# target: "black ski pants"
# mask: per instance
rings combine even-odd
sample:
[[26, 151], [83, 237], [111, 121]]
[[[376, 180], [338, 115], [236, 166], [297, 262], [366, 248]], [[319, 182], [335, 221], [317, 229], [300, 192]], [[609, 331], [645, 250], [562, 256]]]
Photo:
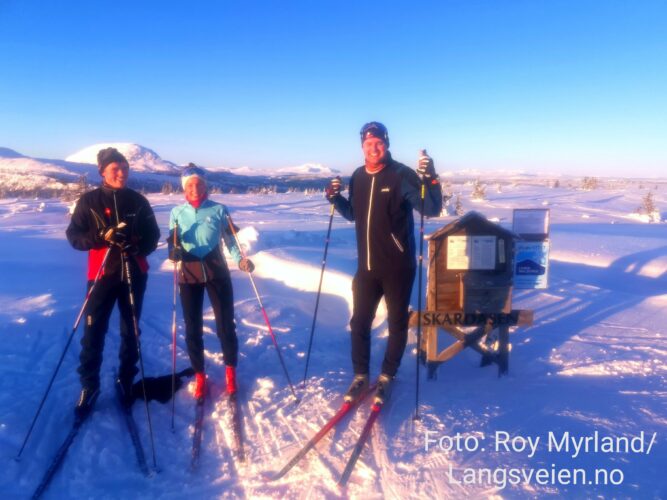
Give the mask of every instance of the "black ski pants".
[[[118, 375], [122, 380], [131, 382], [138, 371], [136, 367], [138, 359], [137, 346], [127, 283], [121, 281], [119, 275], [101, 276], [91, 295], [86, 310], [84, 334], [81, 340], [80, 364], [78, 370], [82, 387], [91, 389], [98, 388], [100, 384], [100, 378], [99, 374], [103, 359], [103, 352], [105, 339], [114, 305], [117, 301], [120, 315], [120, 342]], [[133, 292], [138, 324], [140, 318], [144, 294], [146, 289], [147, 275], [136, 270], [132, 275]], [[88, 284], [88, 290], [93, 285], [92, 279]]]
[[388, 313], [387, 318], [389, 335], [381, 372], [394, 377], [398, 369], [406, 346], [410, 298], [415, 275], [415, 269], [407, 269], [396, 269], [391, 272], [378, 273], [358, 270], [353, 280], [352, 288], [353, 292], [353, 314], [350, 322], [352, 350], [352, 361], [355, 374], [368, 374], [370, 365], [371, 341], [371, 327], [380, 300], [384, 295]]
[[225, 364], [229, 366], [237, 366], [238, 343], [234, 318], [234, 303], [231, 279], [228, 274], [226, 277], [211, 280], [205, 283], [191, 284], [180, 284], [180, 295], [186, 329], [186, 343], [192, 367], [197, 372], [204, 372], [203, 314], [203, 304], [204, 292], [206, 289], [214, 313], [216, 324], [216, 332], [221, 344]]

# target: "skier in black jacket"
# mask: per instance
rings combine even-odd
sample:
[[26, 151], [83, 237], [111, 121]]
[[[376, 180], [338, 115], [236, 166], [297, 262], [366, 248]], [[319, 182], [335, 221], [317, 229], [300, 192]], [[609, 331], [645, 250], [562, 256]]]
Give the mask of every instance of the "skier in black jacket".
[[389, 151], [389, 139], [386, 127], [379, 122], [370, 122], [361, 128], [361, 140], [366, 164], [355, 170], [349, 182], [349, 200], [340, 195], [341, 185], [339, 178], [333, 179], [326, 190], [326, 196], [342, 216], [355, 223], [358, 257], [358, 268], [353, 280], [353, 313], [350, 323], [352, 339], [352, 360], [355, 377], [345, 396], [346, 401], [352, 401], [359, 397], [369, 385], [370, 343], [371, 326], [380, 300], [384, 295], [387, 307], [389, 337], [375, 398], [376, 402], [383, 403], [388, 399], [392, 381], [397, 371], [407, 342], [408, 309], [416, 267], [413, 210], [421, 207], [421, 183], [425, 182], [424, 215], [438, 216], [442, 208], [441, 186], [435, 172], [432, 159], [422, 151], [417, 172], [393, 160]]
[[126, 259], [129, 264], [136, 314], [139, 321], [147, 279], [148, 264], [146, 257], [156, 249], [160, 233], [154, 214], [146, 198], [137, 192], [126, 187], [129, 171], [129, 162], [118, 150], [110, 147], [99, 151], [97, 158], [100, 175], [104, 178], [102, 186], [84, 194], [78, 201], [66, 233], [69, 242], [77, 250], [88, 251], [88, 288], [92, 285], [107, 252], [109, 252], [102, 274], [91, 294], [86, 308], [85, 329], [81, 342], [80, 365], [78, 370], [82, 387], [81, 395], [75, 409], [76, 418], [83, 419], [89, 414], [99, 393], [99, 375], [105, 338], [111, 313], [117, 301], [120, 314], [120, 343], [118, 380], [124, 396], [124, 401], [128, 406], [132, 404], [131, 390], [133, 379], [137, 371], [138, 354], [129, 295], [128, 279], [124, 266]]

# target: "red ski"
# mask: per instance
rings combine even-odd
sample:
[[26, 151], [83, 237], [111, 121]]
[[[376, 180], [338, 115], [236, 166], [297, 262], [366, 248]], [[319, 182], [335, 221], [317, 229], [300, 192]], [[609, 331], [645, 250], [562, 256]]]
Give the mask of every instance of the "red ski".
[[382, 403], [374, 403], [371, 409], [371, 413], [367, 420], [365, 425], [352, 453], [348, 461], [341, 477], [338, 483], [339, 486], [344, 487], [347, 483], [366, 442], [370, 436], [373, 425], [376, 421], [382, 407]]
[[290, 470], [334, 427], [369, 394], [374, 390], [374, 386], [370, 386], [356, 401], [348, 402], [344, 402], [338, 411], [308, 442], [282, 469], [271, 477], [270, 480], [276, 480], [281, 478]]

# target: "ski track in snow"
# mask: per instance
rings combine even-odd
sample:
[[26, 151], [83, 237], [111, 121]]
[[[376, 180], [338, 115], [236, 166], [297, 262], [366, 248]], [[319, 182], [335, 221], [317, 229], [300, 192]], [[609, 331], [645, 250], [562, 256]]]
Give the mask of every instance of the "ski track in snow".
[[[351, 313], [351, 280], [357, 263], [353, 224], [335, 217], [306, 389], [301, 385], [328, 217], [328, 205], [318, 195], [225, 195], [219, 198], [231, 209], [243, 246], [256, 265], [255, 280], [301, 402], [295, 404], [248, 279], [231, 260], [240, 350], [239, 373], [241, 411], [244, 427], [246, 463], [236, 463], [232, 457], [233, 439], [224, 392], [224, 366], [210, 305], [204, 309], [207, 371], [212, 389], [206, 408], [199, 471], [189, 472], [194, 404], [188, 384], [176, 394], [175, 433], [170, 430], [171, 404], [150, 403], [160, 473], [146, 480], [138, 470], [133, 450], [113, 398], [112, 373], [117, 362], [118, 320], [114, 312], [106, 342], [101, 396], [90, 420], [85, 424], [44, 498], [277, 498], [382, 498], [495, 497], [530, 498], [543, 495], [665, 497], [667, 489], [662, 468], [665, 462], [667, 323], [667, 226], [628, 221], [627, 217], [641, 201], [641, 191], [618, 190], [602, 193], [519, 185], [475, 204], [473, 208], [509, 227], [512, 208], [549, 206], [552, 218], [552, 258], [549, 290], [515, 292], [514, 307], [535, 310], [535, 325], [513, 332], [509, 376], [498, 379], [495, 367], [479, 368], [479, 355], [467, 349], [438, 369], [436, 380], [427, 382], [422, 368], [420, 422], [413, 421], [415, 361], [412, 332], [391, 402], [385, 406], [344, 492], [336, 485], [370, 409], [367, 400], [284, 477], [272, 483], [265, 476], [279, 470], [336, 411], [352, 374], [349, 359], [349, 317]], [[79, 328], [20, 464], [13, 460], [70, 332], [83, 297], [85, 255], [70, 248], [64, 238], [68, 205], [54, 200], [0, 200], [0, 239], [0, 255], [6, 271], [0, 289], [0, 371], [0, 437], [3, 465], [0, 489], [8, 499], [29, 497], [71, 423], [71, 412], [79, 390], [77, 374]], [[490, 436], [498, 430], [526, 436], [544, 436], [550, 431], [586, 436], [597, 430], [612, 436], [658, 432], [659, 442], [651, 455], [587, 455], [576, 458], [539, 449], [534, 457], [491, 449], [471, 451], [424, 449], [424, 434]], [[147, 376], [171, 373], [172, 268], [163, 243], [149, 259], [152, 267], [141, 323], [143, 352]], [[488, 484], [466, 485], [449, 482], [446, 471], [475, 467], [548, 467], [552, 462], [561, 467], [619, 467], [626, 476], [622, 486], [510, 484], [505, 490]], [[374, 323], [371, 376], [376, 376], [386, 341], [386, 310], [381, 306]], [[164, 234], [175, 197], [149, 196]], [[149, 464], [151, 453], [143, 403], [133, 407]], [[177, 369], [189, 366], [179, 303]], [[426, 220], [429, 234], [453, 218]], [[664, 195], [656, 190], [656, 204], [665, 206]], [[440, 336], [442, 347], [454, 341]]]

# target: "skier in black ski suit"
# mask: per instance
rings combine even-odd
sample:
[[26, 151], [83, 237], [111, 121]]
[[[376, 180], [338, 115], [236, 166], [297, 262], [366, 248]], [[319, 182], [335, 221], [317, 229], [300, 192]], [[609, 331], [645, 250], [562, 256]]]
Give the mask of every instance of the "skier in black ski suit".
[[380, 122], [370, 122], [361, 128], [361, 140], [366, 164], [356, 169], [349, 182], [349, 200], [340, 195], [341, 185], [339, 178], [333, 179], [325, 190], [327, 198], [342, 216], [355, 223], [358, 257], [358, 268], [353, 280], [353, 314], [350, 322], [352, 347], [352, 360], [355, 377], [345, 396], [346, 401], [352, 401], [359, 397], [369, 385], [370, 338], [371, 326], [380, 300], [384, 295], [388, 313], [387, 319], [389, 336], [375, 397], [376, 402], [383, 403], [389, 398], [392, 381], [399, 367], [407, 342], [408, 308], [416, 269], [413, 209], [419, 210], [421, 203], [421, 183], [425, 182], [424, 215], [438, 216], [442, 208], [441, 186], [435, 172], [432, 159], [422, 151], [417, 172], [393, 160], [389, 151], [389, 141], [387, 129]]
[[81, 395], [75, 409], [76, 418], [83, 419], [89, 414], [99, 393], [100, 380], [99, 373], [102, 362], [104, 341], [113, 307], [117, 301], [120, 314], [120, 344], [118, 379], [126, 406], [132, 405], [131, 389], [138, 357], [125, 263], [129, 264], [132, 289], [138, 323], [141, 312], [144, 293], [146, 288], [148, 265], [146, 257], [156, 249], [160, 234], [153, 211], [146, 198], [137, 192], [126, 187], [129, 170], [129, 162], [116, 148], [107, 148], [99, 151], [97, 158], [100, 175], [104, 178], [102, 186], [82, 195], [77, 204], [66, 232], [69, 243], [77, 250], [88, 251], [88, 290], [92, 285], [107, 252], [109, 252], [104, 269], [89, 298], [85, 313], [85, 328], [81, 343], [80, 364], [78, 370], [82, 387]]

